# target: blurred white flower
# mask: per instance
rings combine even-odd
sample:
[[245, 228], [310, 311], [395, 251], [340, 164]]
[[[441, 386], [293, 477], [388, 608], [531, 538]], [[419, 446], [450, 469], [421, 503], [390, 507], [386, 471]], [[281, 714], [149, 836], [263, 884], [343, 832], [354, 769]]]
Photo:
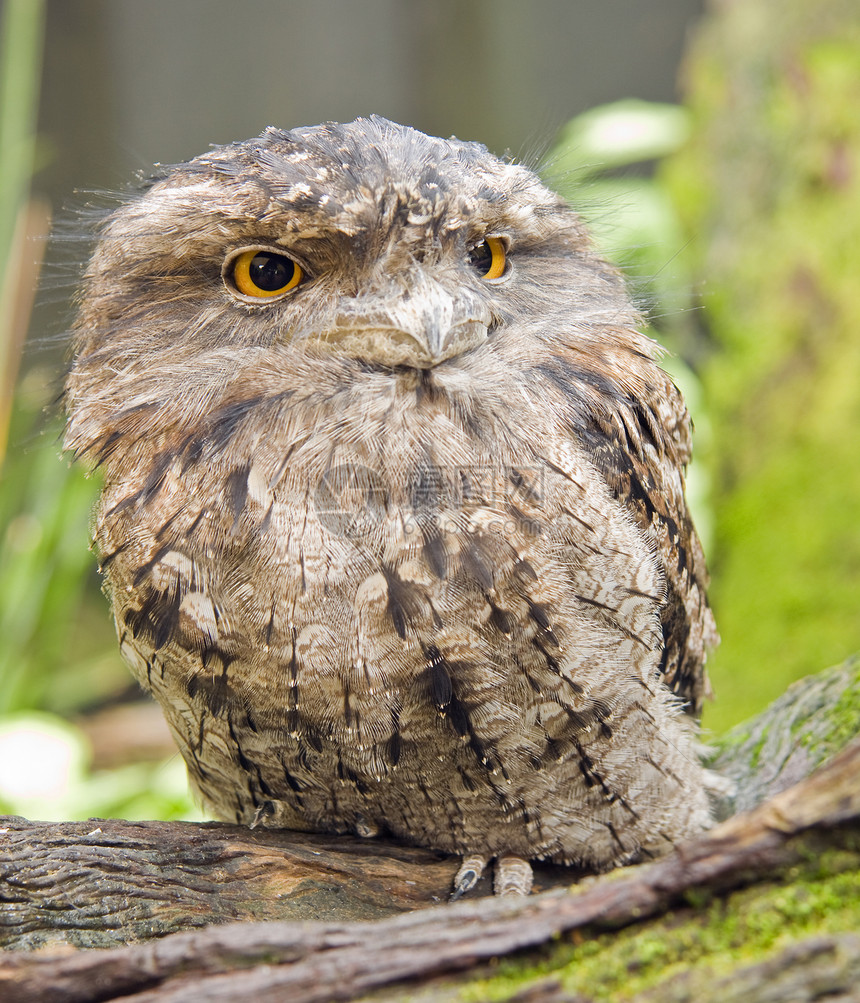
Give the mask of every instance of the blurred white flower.
[[79, 730], [52, 715], [29, 712], [7, 716], [0, 721], [0, 799], [14, 810], [30, 817], [59, 818], [71, 792], [83, 779], [89, 759], [89, 750], [85, 739]]

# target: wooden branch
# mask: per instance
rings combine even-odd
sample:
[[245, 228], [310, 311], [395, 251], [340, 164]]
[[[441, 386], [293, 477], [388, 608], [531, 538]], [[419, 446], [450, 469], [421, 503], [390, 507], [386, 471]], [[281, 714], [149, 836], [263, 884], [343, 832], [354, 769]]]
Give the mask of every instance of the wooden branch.
[[[218, 923], [241, 921], [326, 920], [334, 921], [373, 920], [448, 901], [459, 858], [382, 840], [243, 827], [221, 823], [137, 822], [92, 819], [86, 822], [44, 823], [0, 815], [0, 948], [30, 950], [71, 946], [79, 948], [109, 947]], [[579, 876], [575, 869], [546, 865], [536, 865], [536, 890], [568, 885]], [[469, 898], [492, 894], [490, 876], [483, 877]]]
[[717, 893], [766, 878], [805, 858], [817, 834], [860, 828], [860, 740], [855, 740], [839, 755], [808, 778], [747, 814], [736, 816], [662, 860], [591, 879], [572, 892], [554, 891], [520, 900], [488, 900], [409, 913], [370, 923], [243, 923], [171, 935], [158, 942], [58, 957], [11, 953], [0, 959], [0, 998], [11, 1003], [92, 1003], [117, 999], [146, 1003], [201, 999], [218, 1003], [251, 999], [258, 1003], [287, 999], [301, 1003], [346, 1000], [392, 984], [455, 972], [500, 955], [542, 944], [560, 933], [580, 928], [607, 929], [652, 916], [683, 900], [688, 891]]
[[32, 949], [52, 946], [105, 947], [162, 936], [185, 929], [239, 920], [375, 919], [447, 900], [457, 866], [457, 859], [425, 850], [372, 840], [285, 831], [256, 830], [217, 823], [91, 821], [71, 823], [37, 823], [18, 818], [0, 818], [0, 946]]
[[719, 807], [718, 818], [723, 819], [742, 811], [749, 811], [773, 796], [807, 777], [819, 766], [838, 752], [853, 735], [860, 734], [860, 655], [854, 655], [841, 664], [797, 681], [763, 711], [737, 726], [717, 740], [716, 747], [708, 765], [722, 777], [732, 782], [733, 788]]

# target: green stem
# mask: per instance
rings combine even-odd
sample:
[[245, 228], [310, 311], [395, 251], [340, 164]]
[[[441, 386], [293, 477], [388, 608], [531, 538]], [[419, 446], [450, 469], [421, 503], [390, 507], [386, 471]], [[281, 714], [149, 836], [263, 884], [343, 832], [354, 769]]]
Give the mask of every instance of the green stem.
[[5, 0], [0, 30], [0, 460], [3, 456], [12, 390], [20, 352], [22, 319], [16, 313], [21, 272], [19, 258], [23, 251], [20, 245], [24, 231], [22, 210], [27, 201], [33, 167], [44, 20], [44, 0]]

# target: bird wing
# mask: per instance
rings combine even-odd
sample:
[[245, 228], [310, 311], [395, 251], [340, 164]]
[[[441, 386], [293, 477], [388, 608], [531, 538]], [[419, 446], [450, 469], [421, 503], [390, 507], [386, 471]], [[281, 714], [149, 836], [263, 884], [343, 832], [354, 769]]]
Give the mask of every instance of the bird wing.
[[684, 473], [691, 454], [691, 422], [680, 393], [667, 374], [657, 369], [656, 385], [634, 395], [614, 399], [606, 412], [592, 410], [583, 433], [594, 463], [600, 469], [612, 493], [624, 505], [655, 546], [664, 570], [666, 591], [660, 613], [664, 640], [661, 668], [666, 685], [685, 703], [685, 709], [694, 716], [700, 715], [703, 698], [711, 693], [704, 665], [707, 651], [718, 643], [718, 635], [706, 595], [708, 576], [701, 544], [691, 520], [684, 490]]

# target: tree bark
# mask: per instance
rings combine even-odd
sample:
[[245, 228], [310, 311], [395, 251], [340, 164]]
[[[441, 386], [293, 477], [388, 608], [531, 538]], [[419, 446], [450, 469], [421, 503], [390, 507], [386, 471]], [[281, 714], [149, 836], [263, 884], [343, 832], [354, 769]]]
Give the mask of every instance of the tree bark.
[[375, 919], [446, 900], [457, 865], [455, 860], [429, 851], [368, 840], [284, 831], [254, 830], [220, 823], [138, 822], [93, 819], [86, 822], [44, 823], [0, 817], [0, 946], [28, 950], [67, 945], [80, 948], [105, 947], [164, 936], [177, 931], [232, 921], [306, 919]]
[[[826, 847], [856, 852], [860, 829], [860, 743], [858, 738], [815, 774], [750, 812], [734, 817], [661, 860], [590, 880], [572, 891], [555, 890], [526, 898], [486, 900], [415, 912], [370, 923], [241, 923], [170, 935], [161, 940], [113, 949], [50, 957], [12, 952], [0, 961], [0, 996], [11, 1003], [52, 1000], [74, 1003], [123, 999], [146, 1003], [201, 999], [209, 1001], [271, 1000], [314, 1001], [347, 1000], [406, 981], [412, 984], [466, 969], [501, 955], [535, 948], [572, 931], [610, 930], [660, 914], [684, 901], [685, 895], [722, 895], [735, 888], [786, 873]], [[858, 968], [857, 938], [842, 938], [818, 950], [842, 955], [840, 971], [828, 966], [832, 980]], [[813, 945], [796, 948], [798, 957], [817, 953]]]

